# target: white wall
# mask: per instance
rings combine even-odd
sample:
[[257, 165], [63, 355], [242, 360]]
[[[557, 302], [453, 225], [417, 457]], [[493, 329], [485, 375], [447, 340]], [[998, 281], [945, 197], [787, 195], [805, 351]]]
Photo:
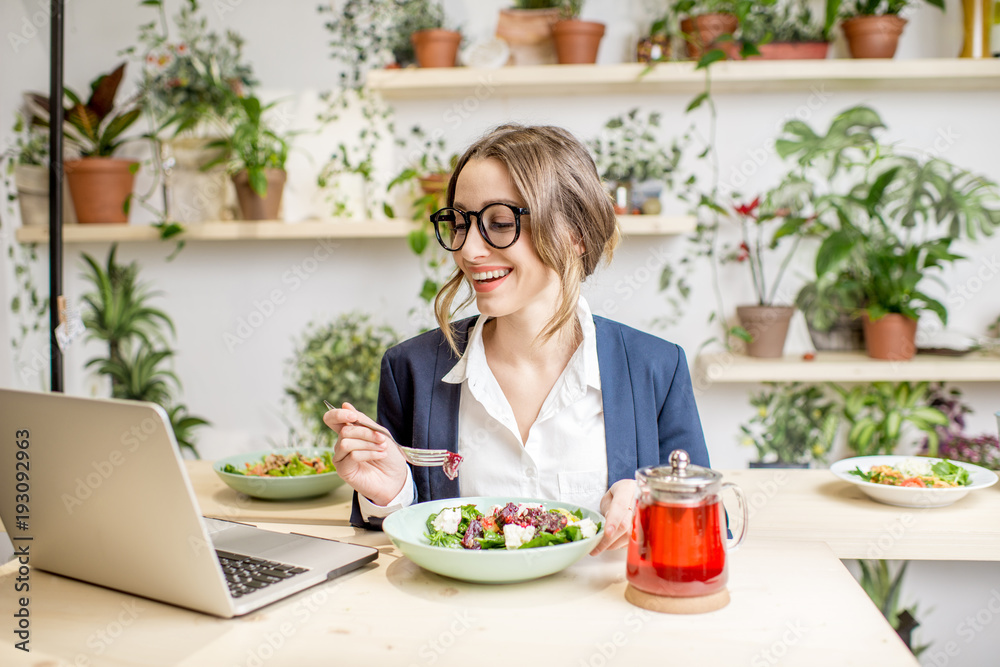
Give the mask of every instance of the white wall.
[[[410, 334], [417, 325], [405, 314], [417, 304], [419, 266], [402, 241], [344, 240], [332, 248], [317, 241], [192, 243], [171, 263], [163, 261], [173, 246], [157, 243], [120, 245], [120, 258], [140, 261], [145, 279], [165, 294], [159, 303], [173, 318], [178, 330], [176, 370], [184, 383], [184, 399], [191, 411], [214, 422], [199, 438], [205, 458], [265, 447], [285, 434], [282, 415], [291, 415], [282, 398], [284, 363], [306, 322], [360, 308]], [[768, 152], [781, 121], [796, 113], [821, 129], [840, 110], [860, 102], [874, 105], [890, 127], [888, 138], [920, 150], [934, 149], [941, 136], [949, 137], [942, 155], [960, 165], [1000, 179], [1000, 132], [995, 124], [1000, 92], [929, 92], [830, 91], [817, 90], [778, 94], [719, 95], [719, 147], [723, 182], [733, 182], [742, 164], [749, 177], [745, 192], [770, 185], [782, 165]], [[259, 0], [223, 0], [204, 4], [216, 30], [233, 29], [247, 38], [247, 52], [267, 96], [291, 95], [289, 111], [295, 125], [309, 127], [317, 107], [316, 92], [331, 87], [338, 70], [328, 56], [328, 34], [312, 0], [276, 3]], [[705, 115], [683, 113], [691, 96], [653, 94], [616, 97], [516, 98], [489, 97], [456, 123], [452, 99], [398, 103], [397, 123], [402, 130], [417, 121], [427, 129], [444, 128], [451, 147], [457, 150], [491, 126], [506, 120], [563, 125], [584, 137], [593, 135], [607, 118], [635, 106], [663, 111], [667, 126], [678, 134], [693, 122], [705, 132]], [[702, 268], [694, 277], [695, 293], [680, 324], [662, 331], [651, 320], [668, 310], [654, 279], [645, 279], [645, 268], [660, 269], [663, 251], [677, 257], [686, 248], [682, 239], [648, 237], [626, 240], [612, 265], [590, 280], [585, 290], [596, 312], [677, 341], [692, 359], [710, 332], [706, 320], [712, 305], [709, 273]], [[120, 61], [117, 52], [135, 42], [138, 24], [152, 19], [152, 11], [115, 0], [70, 1], [67, 12], [66, 83], [80, 91], [93, 76]], [[6, 143], [21, 90], [48, 90], [48, 28], [38, 0], [6, 0], [0, 8], [4, 75], [0, 91], [0, 141]], [[912, 571], [909, 595], [927, 591], [922, 641], [945, 641], [955, 635], [955, 619], [982, 608], [982, 578], [998, 581], [996, 563], [973, 568], [923, 563]], [[746, 397], [751, 385], [712, 386], [697, 397], [715, 467], [744, 467], [753, 452], [736, 444], [737, 425], [750, 415]], [[897, 57], [948, 57], [957, 52], [960, 39], [960, 2], [951, 0], [945, 15], [923, 5], [913, 11]], [[324, 213], [312, 179], [345, 125], [302, 139], [303, 153], [295, 158], [286, 210], [295, 219]], [[609, 24], [599, 61], [621, 62], [646, 18], [642, 0], [587, 3], [585, 14]], [[988, 282], [969, 303], [951, 309], [950, 329], [978, 334], [1000, 314], [996, 285]], [[490, 34], [500, 2], [448, 1], [448, 15], [474, 35]], [[98, 394], [106, 390], [82, 365], [97, 349], [78, 342], [66, 355], [66, 383], [69, 393]], [[961, 386], [977, 413], [970, 419], [973, 431], [996, 431], [992, 413], [1000, 407], [995, 383]], [[45, 340], [33, 340], [25, 361], [0, 354], [0, 385], [38, 388], [40, 376], [21, 378], [34, 351], [44, 354]], [[87, 289], [80, 279], [80, 251], [104, 258], [106, 245], [69, 246], [66, 251], [65, 292], [74, 301]], [[1000, 632], [977, 635], [948, 665], [981, 665], [1000, 648]], [[995, 239], [967, 249], [971, 260], [955, 267], [949, 284], [967, 284], [986, 260], [994, 262], [1000, 243]], [[223, 338], [256, 310], [268, 316], [244, 343], [231, 350]], [[724, 273], [728, 309], [749, 294], [744, 274], [728, 268]], [[9, 263], [4, 259], [0, 300], [8, 304], [13, 292]], [[803, 351], [806, 339], [801, 329], [794, 331], [787, 352]], [[12, 327], [7, 307], [0, 308], [0, 332]], [[284, 302], [272, 309], [265, 303], [277, 289]], [[44, 25], [34, 37], [25, 26], [34, 21]], [[309, 273], [307, 281], [291, 278], [296, 269]], [[25, 36], [25, 43], [12, 43], [10, 33]], [[43, 285], [48, 268], [37, 267]], [[133, 223], [149, 219], [139, 212]]]

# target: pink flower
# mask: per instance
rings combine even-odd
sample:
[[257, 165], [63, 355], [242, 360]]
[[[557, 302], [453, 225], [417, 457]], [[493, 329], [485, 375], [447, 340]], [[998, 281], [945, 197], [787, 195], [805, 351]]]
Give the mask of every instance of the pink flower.
[[185, 55], [189, 52], [189, 48], [185, 43], [181, 43], [176, 46], [176, 52], [180, 55]]
[[748, 259], [750, 255], [750, 250], [746, 242], [741, 242], [736, 258], [737, 262], [742, 262]]

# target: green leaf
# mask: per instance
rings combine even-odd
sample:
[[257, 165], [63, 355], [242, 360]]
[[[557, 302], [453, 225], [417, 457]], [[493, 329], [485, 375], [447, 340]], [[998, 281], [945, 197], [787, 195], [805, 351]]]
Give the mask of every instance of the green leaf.
[[695, 97], [688, 105], [685, 111], [689, 112], [694, 110], [701, 106], [709, 97], [709, 93], [705, 92], [702, 92]]
[[414, 229], [408, 235], [408, 242], [411, 249], [416, 255], [422, 255], [428, 246], [429, 242], [429, 234], [423, 229]]
[[266, 174], [263, 169], [254, 167], [255, 168], [248, 168], [248, 180], [252, 190], [258, 195], [262, 197], [266, 196], [268, 187]]
[[838, 230], [827, 237], [822, 243], [817, 253], [815, 264], [816, 276], [822, 277], [838, 270], [850, 254], [853, 247], [852, 239], [846, 230]]
[[721, 49], [712, 49], [703, 55], [699, 60], [695, 68], [696, 70], [709, 68], [713, 63], [720, 61], [725, 60], [727, 56]]

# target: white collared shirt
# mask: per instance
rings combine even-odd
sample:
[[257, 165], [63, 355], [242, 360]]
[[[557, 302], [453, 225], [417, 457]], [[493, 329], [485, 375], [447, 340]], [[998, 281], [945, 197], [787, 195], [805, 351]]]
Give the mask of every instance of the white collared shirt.
[[[581, 296], [576, 309], [584, 338], [552, 388], [529, 432], [527, 442], [523, 442], [511, 407], [487, 362], [481, 333], [488, 318], [480, 317], [470, 333], [465, 353], [442, 381], [462, 385], [459, 416], [458, 453], [464, 458], [460, 468], [459, 487], [461, 496], [504, 496], [554, 499], [599, 510], [600, 500], [608, 488], [603, 406], [593, 316], [585, 299]], [[399, 495], [383, 509], [360, 497], [362, 514], [366, 517], [384, 516], [414, 501], [412, 478], [409, 474]]]

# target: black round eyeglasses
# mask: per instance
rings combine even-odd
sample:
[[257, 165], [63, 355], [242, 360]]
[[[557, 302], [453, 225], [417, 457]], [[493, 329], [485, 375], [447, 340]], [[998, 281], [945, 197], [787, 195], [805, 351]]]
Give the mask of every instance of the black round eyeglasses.
[[478, 212], [466, 211], [455, 208], [443, 208], [432, 214], [430, 219], [434, 225], [436, 237], [443, 248], [452, 252], [460, 250], [465, 242], [472, 224], [472, 218], [476, 219], [478, 229], [483, 239], [493, 248], [504, 249], [514, 244], [520, 236], [520, 215], [530, 215], [529, 209], [504, 203], [491, 203]]

